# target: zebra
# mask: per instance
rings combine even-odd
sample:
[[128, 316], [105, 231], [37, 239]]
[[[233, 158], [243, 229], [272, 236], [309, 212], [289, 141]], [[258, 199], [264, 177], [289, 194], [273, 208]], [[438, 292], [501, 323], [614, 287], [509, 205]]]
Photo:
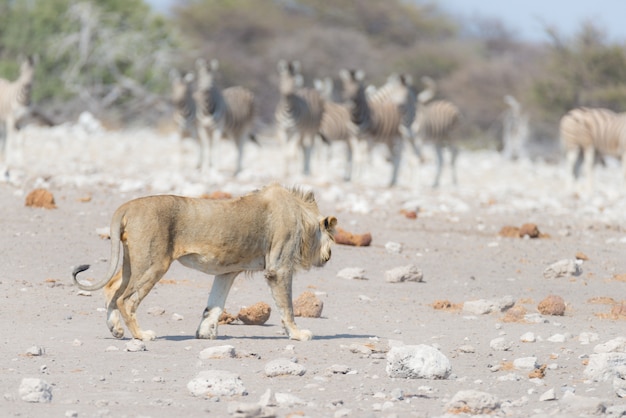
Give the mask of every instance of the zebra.
[[9, 164], [13, 158], [17, 158], [15, 154], [18, 150], [18, 138], [19, 122], [29, 114], [31, 110], [31, 97], [35, 66], [35, 59], [31, 56], [27, 56], [22, 62], [20, 68], [20, 73], [17, 79], [13, 81], [0, 78], [0, 122], [4, 122], [5, 126], [5, 136], [1, 151], [4, 158], [5, 163]]
[[626, 113], [616, 113], [606, 108], [596, 108], [580, 107], [571, 110], [561, 118], [559, 127], [561, 143], [566, 152], [566, 166], [573, 182], [578, 177], [579, 171], [578, 159], [581, 152], [583, 154], [584, 174], [587, 179], [588, 191], [594, 190], [593, 167], [597, 154], [614, 156], [621, 158], [623, 175], [626, 180]]
[[360, 70], [349, 70], [343, 69], [339, 73], [343, 87], [344, 97], [348, 103], [353, 123], [358, 127], [360, 137], [366, 139], [370, 151], [376, 142], [386, 145], [391, 156], [392, 166], [392, 172], [389, 187], [396, 186], [405, 139], [412, 146], [415, 153], [419, 156], [419, 149], [415, 146], [410, 128], [415, 116], [415, 95], [412, 90], [410, 77], [404, 75], [400, 76], [392, 75], [385, 86], [374, 92], [368, 93], [364, 84], [364, 72]]
[[521, 105], [512, 95], [504, 95], [504, 102], [509, 106], [502, 119], [503, 131], [502, 135], [503, 145], [502, 154], [504, 158], [509, 159], [521, 158], [526, 157], [527, 153], [525, 147], [528, 137], [529, 124], [528, 123], [528, 115], [522, 111]]
[[325, 103], [317, 89], [302, 88], [302, 76], [300, 70], [301, 66], [298, 60], [293, 61], [279, 60], [277, 67], [279, 75], [279, 87], [280, 97], [275, 110], [275, 117], [277, 125], [277, 134], [285, 152], [285, 174], [288, 174], [289, 161], [294, 158], [294, 147], [289, 144], [290, 138], [296, 135], [298, 140], [295, 146], [300, 147], [303, 153], [303, 174], [307, 176], [311, 174], [311, 159], [315, 138], [320, 132]]
[[450, 164], [453, 183], [457, 185], [456, 165], [456, 161], [458, 154], [458, 148], [455, 140], [452, 134], [459, 124], [460, 116], [460, 112], [457, 106], [446, 100], [433, 100], [436, 90], [436, 84], [431, 78], [426, 76], [421, 79], [427, 87], [419, 93], [415, 120], [412, 128], [414, 133], [421, 141], [434, 143], [437, 160], [437, 165], [435, 177], [431, 187], [438, 188], [443, 166], [443, 151], [445, 147], [450, 151]]
[[[319, 91], [324, 101], [324, 111], [322, 117], [319, 134], [326, 143], [331, 144], [336, 141], [343, 141], [346, 145], [346, 163], [343, 177], [344, 181], [350, 181], [352, 176], [354, 147], [358, 146], [358, 128], [351, 119], [350, 111], [346, 105], [334, 101], [333, 93], [334, 95], [333, 80], [328, 77], [322, 80], [318, 79], [314, 80], [314, 88]], [[360, 167], [359, 163], [356, 167]]]
[[255, 135], [251, 132], [256, 112], [255, 96], [250, 90], [241, 86], [234, 86], [221, 90], [216, 81], [219, 62], [214, 59], [208, 65], [204, 59], [198, 59], [196, 63], [197, 71], [197, 83], [196, 90], [193, 94], [196, 106], [197, 127], [201, 145], [201, 170], [206, 173], [213, 164], [212, 162], [217, 150], [214, 147], [222, 137], [232, 138], [235, 142], [238, 153], [234, 175], [239, 174], [242, 168], [244, 147], [247, 138], [258, 144]]
[[[186, 73], [183, 77], [178, 71], [174, 69], [170, 71], [171, 91], [171, 99], [174, 106], [174, 113], [173, 118], [178, 130], [178, 134], [182, 144], [182, 140], [189, 137], [199, 144], [199, 138], [196, 114], [196, 104], [193, 97], [195, 76], [191, 73]], [[200, 168], [202, 161], [199, 157], [195, 167]]]

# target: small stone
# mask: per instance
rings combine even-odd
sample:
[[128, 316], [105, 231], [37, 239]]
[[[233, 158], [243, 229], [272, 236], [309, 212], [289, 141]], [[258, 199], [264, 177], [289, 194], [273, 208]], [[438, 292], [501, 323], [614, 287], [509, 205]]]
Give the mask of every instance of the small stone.
[[351, 280], [367, 280], [365, 276], [365, 270], [361, 268], [344, 268], [337, 273], [337, 277], [344, 279]]
[[562, 343], [566, 341], [567, 340], [567, 336], [563, 334], [554, 334], [547, 339], [547, 341], [557, 343]]
[[562, 297], [555, 295], [549, 295], [543, 300], [538, 304], [538, 311], [544, 315], [563, 316], [566, 308], [566, 304]]
[[299, 317], [304, 317], [317, 318], [321, 317], [322, 312], [324, 303], [313, 293], [309, 291], [304, 291], [293, 303], [294, 316]]
[[147, 349], [146, 345], [143, 341], [136, 339], [132, 339], [131, 341], [127, 342], [125, 347], [125, 351], [130, 352], [136, 352], [147, 351]]
[[555, 390], [556, 389], [552, 388], [542, 394], [539, 398], [540, 401], [550, 401], [555, 400], [557, 399], [556, 395]]
[[304, 366], [297, 363], [289, 359], [285, 358], [278, 358], [280, 359], [273, 360], [266, 364], [264, 369], [266, 376], [271, 377], [279, 376], [284, 375], [290, 375], [301, 376], [305, 374], [306, 370]]
[[395, 346], [391, 348], [387, 354], [387, 362], [386, 371], [389, 377], [396, 378], [406, 378], [445, 379], [449, 376], [451, 369], [451, 365], [449, 359], [434, 347], [422, 344], [414, 346]]
[[188, 382], [187, 387], [193, 396], [200, 397], [239, 396], [247, 395], [247, 391], [238, 375], [228, 371], [208, 370], [199, 372], [197, 377]]
[[450, 413], [457, 414], [469, 414], [473, 415], [486, 414], [491, 414], [500, 408], [500, 402], [494, 395], [484, 392], [473, 390], [463, 390], [456, 393], [447, 405], [446, 408]]
[[499, 337], [490, 341], [490, 348], [496, 351], [507, 351], [511, 349], [512, 343], [508, 341], [506, 341], [503, 337]]
[[266, 303], [261, 301], [251, 306], [242, 308], [238, 313], [237, 318], [246, 325], [262, 325], [266, 323], [269, 318], [271, 314], [271, 307]]
[[353, 370], [349, 367], [345, 365], [331, 365], [327, 370], [327, 374], [347, 374]]
[[27, 195], [25, 203], [26, 207], [33, 207], [49, 209], [55, 209], [56, 207], [54, 196], [47, 190], [39, 188], [32, 191]]
[[519, 232], [519, 236], [523, 238], [523, 237], [527, 236], [530, 238], [537, 238], [541, 236], [540, 232], [536, 224], [532, 223], [525, 223], [520, 227]]
[[573, 276], [579, 276], [582, 272], [581, 266], [582, 260], [568, 259], [564, 259], [552, 264], [544, 270], [543, 274], [544, 278], [549, 279], [554, 279], [562, 277]]
[[42, 347], [38, 346], [33, 346], [26, 350], [26, 356], [33, 357], [41, 356], [44, 355], [45, 351], [46, 350]]
[[599, 337], [597, 333], [587, 332], [583, 332], [580, 334], [578, 339], [581, 345], [586, 345], [599, 340]]
[[514, 360], [513, 363], [514, 367], [519, 370], [534, 370], [538, 366], [536, 357], [525, 357], [523, 358], [519, 358]]
[[389, 283], [398, 283], [407, 281], [416, 282], [423, 282], [423, 273], [417, 266], [413, 265], [408, 265], [406, 266], [398, 267], [391, 270], [385, 271], [385, 281]]
[[395, 242], [386, 242], [385, 247], [386, 251], [390, 254], [399, 254], [401, 253], [403, 248], [402, 244]]
[[182, 321], [184, 319], [183, 315], [177, 314], [178, 313], [173, 313], [171, 317], [172, 320], [175, 321]]
[[288, 407], [298, 405], [302, 405], [307, 404], [303, 400], [296, 396], [292, 394], [288, 393], [277, 392], [274, 396], [278, 405], [284, 407]]
[[148, 314], [155, 316], [160, 316], [164, 314], [166, 312], [164, 308], [157, 306], [156, 306], [149, 308], [147, 311]]
[[220, 346], [209, 347], [203, 350], [199, 354], [199, 358], [202, 360], [213, 359], [234, 358], [236, 355], [235, 347], [231, 345], [222, 345]]
[[520, 341], [525, 342], [535, 342], [536, 340], [535, 334], [532, 332], [527, 332], [520, 337]]

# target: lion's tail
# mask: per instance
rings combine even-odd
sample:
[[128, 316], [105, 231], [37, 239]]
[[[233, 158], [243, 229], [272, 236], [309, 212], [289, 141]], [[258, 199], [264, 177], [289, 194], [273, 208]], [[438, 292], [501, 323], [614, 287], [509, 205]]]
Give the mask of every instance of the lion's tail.
[[110, 233], [111, 245], [111, 256], [107, 275], [101, 280], [92, 284], [85, 284], [78, 281], [77, 275], [82, 272], [90, 268], [90, 265], [80, 265], [74, 268], [72, 274], [74, 283], [82, 290], [89, 291], [94, 291], [102, 288], [112, 279], [116, 272], [119, 261], [120, 248], [121, 244], [123, 211], [118, 210], [115, 214], [112, 221]]

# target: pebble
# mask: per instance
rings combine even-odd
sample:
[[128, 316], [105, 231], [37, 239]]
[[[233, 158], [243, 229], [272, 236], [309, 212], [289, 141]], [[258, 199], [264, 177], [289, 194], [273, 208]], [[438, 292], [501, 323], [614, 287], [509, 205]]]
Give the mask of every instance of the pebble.
[[555, 390], [553, 387], [542, 394], [539, 398], [540, 401], [550, 401], [555, 400], [557, 399], [556, 395]]
[[177, 314], [178, 313], [173, 313], [171, 317], [172, 320], [175, 321], [182, 321], [184, 319], [183, 315]]
[[531, 343], [536, 342], [536, 337], [534, 333], [532, 332], [527, 332], [520, 337], [520, 341], [525, 342]]
[[136, 352], [147, 351], [147, 349], [146, 344], [142, 341], [137, 339], [133, 339], [126, 343], [125, 347], [125, 351], [130, 352]]
[[513, 363], [514, 367], [519, 370], [533, 370], [538, 366], [536, 357], [522, 357], [524, 358], [519, 358], [514, 360]]
[[26, 356], [34, 357], [41, 356], [45, 354], [45, 350], [43, 347], [37, 346], [33, 346], [26, 350], [25, 355], [26, 353]]
[[597, 333], [589, 332], [582, 332], [579, 336], [578, 341], [579, 339], [580, 344], [585, 345], [586, 345], [599, 340], [599, 337]]
[[413, 265], [406, 265], [389, 270], [385, 272], [385, 281], [389, 283], [399, 283], [407, 281], [412, 282], [423, 282], [423, 273], [417, 266]]
[[385, 244], [385, 248], [388, 253], [391, 254], [399, 254], [402, 252], [403, 248], [402, 244], [395, 242], [390, 241]]
[[237, 374], [228, 371], [212, 370], [207, 370], [198, 372], [197, 377], [188, 382], [187, 387], [190, 392], [193, 396], [202, 397], [237, 396], [247, 395], [247, 391], [244, 386], [240, 378]]
[[582, 272], [581, 263], [582, 265], [582, 260], [570, 259], [565, 259], [556, 262], [552, 264], [544, 270], [543, 274], [544, 278], [549, 279], [554, 279], [562, 277], [571, 276], [579, 276]]
[[495, 395], [489, 393], [473, 390], [463, 390], [456, 393], [445, 408], [450, 412], [476, 415], [481, 414], [491, 414], [500, 409], [500, 402]]
[[490, 348], [496, 351], [506, 351], [510, 350], [512, 346], [511, 342], [504, 340], [506, 339], [502, 337], [498, 337], [490, 341]]
[[451, 370], [451, 364], [447, 357], [434, 347], [422, 344], [414, 346], [395, 346], [391, 348], [387, 354], [387, 362], [386, 371], [389, 377], [396, 378], [406, 378], [445, 379], [449, 377]]
[[298, 405], [304, 405], [307, 403], [300, 398], [294, 395], [289, 393], [277, 392], [274, 396], [278, 406], [284, 407], [288, 407]]
[[306, 373], [306, 369], [304, 366], [286, 358], [278, 358], [267, 363], [264, 369], [266, 376], [271, 377], [279, 376], [284, 375], [290, 375], [301, 376]]
[[353, 267], [348, 267], [350, 268], [345, 268], [341, 270], [337, 273], [337, 277], [340, 278], [350, 280], [368, 280], [365, 276], [365, 271], [363, 268]]
[[199, 354], [199, 358], [202, 360], [213, 359], [234, 358], [236, 355], [235, 347], [231, 345], [223, 345], [219, 346], [209, 347], [203, 350]]
[[562, 343], [566, 341], [568, 339], [567, 335], [561, 334], [554, 334], [547, 339], [547, 341], [555, 343]]

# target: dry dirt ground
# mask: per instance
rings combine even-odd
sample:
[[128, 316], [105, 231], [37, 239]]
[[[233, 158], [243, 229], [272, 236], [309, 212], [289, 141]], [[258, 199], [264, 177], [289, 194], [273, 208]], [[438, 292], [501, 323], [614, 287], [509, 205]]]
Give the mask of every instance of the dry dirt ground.
[[[341, 148], [337, 146], [326, 171], [310, 179], [282, 176], [277, 168], [282, 163], [272, 143], [247, 148], [247, 168], [237, 180], [227, 176], [233, 150], [223, 144], [222, 170], [206, 181], [193, 170], [193, 144], [186, 144], [180, 157], [177, 139], [147, 131], [111, 133], [79, 125], [49, 129], [27, 128], [23, 140], [23, 156], [7, 181], [0, 185], [2, 212], [0, 288], [3, 341], [0, 347], [0, 387], [2, 416], [42, 417], [46, 416], [112, 417], [227, 416], [235, 404], [256, 404], [271, 394], [265, 413], [280, 416], [426, 417], [479, 412], [470, 408], [451, 410], [450, 402], [457, 392], [470, 389], [494, 395], [498, 405], [482, 410], [492, 416], [548, 416], [621, 415], [626, 403], [616, 395], [611, 380], [595, 382], [583, 373], [596, 345], [624, 336], [624, 321], [608, 314], [624, 297], [626, 271], [624, 209], [619, 169], [613, 166], [598, 169], [596, 192], [586, 196], [567, 191], [562, 167], [534, 161], [506, 162], [493, 152], [467, 152], [459, 158], [460, 185], [454, 188], [445, 177], [440, 191], [429, 190], [433, 169], [432, 159], [419, 168], [419, 180], [412, 184], [405, 173], [397, 189], [384, 188], [390, 171], [383, 158], [373, 160], [361, 183], [341, 183]], [[328, 266], [296, 275], [293, 296], [313, 290], [324, 303], [322, 318], [296, 318], [297, 323], [315, 334], [311, 342], [288, 341], [274, 311], [265, 326], [221, 325], [218, 340], [196, 340], [194, 336], [213, 278], [175, 264], [138, 309], [139, 323], [159, 336], [138, 353], [124, 350], [131, 339], [115, 340], [106, 328], [102, 293], [81, 294], [70, 279], [73, 265], [92, 263], [88, 278], [105, 273], [110, 253], [109, 241], [99, 237], [117, 206], [134, 197], [157, 193], [197, 195], [218, 190], [238, 195], [274, 180], [286, 185], [307, 184], [315, 191], [322, 213], [337, 215], [341, 227], [353, 233], [371, 232], [373, 240], [369, 247], [335, 246]], [[445, 379], [391, 379], [386, 373], [386, 353], [393, 344], [436, 346], [451, 362], [451, 375]], [[462, 309], [463, 303], [480, 299], [498, 300], [510, 295], [517, 309], [536, 315], [538, 303], [553, 293], [567, 302], [564, 316], [543, 315], [537, 323], [519, 317], [510, 323], [505, 311], [479, 314]], [[193, 397], [186, 385], [205, 369], [236, 372], [248, 395]], [[231, 313], [262, 300], [275, 308], [261, 274], [237, 278], [225, 307]], [[19, 392], [23, 378], [39, 378], [51, 385], [52, 400], [44, 404], [23, 401]], [[265, 365], [279, 358], [294, 359], [307, 370], [302, 376], [266, 377]], [[582, 274], [546, 279], [542, 273], [550, 264], [579, 256], [582, 260]], [[385, 271], [412, 264], [423, 272], [423, 282], [386, 283]], [[500, 237], [503, 226], [517, 226], [532, 221], [545, 236], [537, 239]], [[25, 207], [27, 193], [41, 186], [54, 194], [56, 209]], [[202, 360], [198, 356], [204, 348], [233, 345], [238, 357]], [[536, 356], [537, 366], [545, 365], [545, 375], [530, 379], [530, 371], [514, 367], [515, 360]], [[362, 280], [340, 279], [336, 274], [348, 267], [364, 269]], [[494, 349], [490, 343], [499, 337], [510, 347], [505, 351]], [[417, 211], [416, 220], [402, 215], [401, 209]], [[385, 244], [400, 243], [401, 252], [390, 251]], [[533, 332], [535, 342], [522, 342], [522, 335]], [[435, 309], [435, 303], [449, 301], [449, 309]], [[553, 388], [554, 400], [539, 400]]]

